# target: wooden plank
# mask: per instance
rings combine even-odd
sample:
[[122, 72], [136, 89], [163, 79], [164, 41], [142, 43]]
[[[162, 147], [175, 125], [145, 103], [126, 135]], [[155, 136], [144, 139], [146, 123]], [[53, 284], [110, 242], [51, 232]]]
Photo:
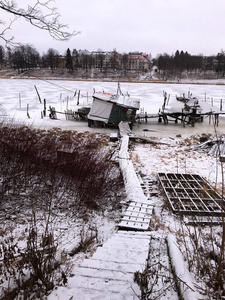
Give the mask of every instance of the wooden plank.
[[149, 223], [151, 219], [151, 218], [136, 217], [134, 216], [123, 216], [122, 221], [133, 222], [140, 223], [140, 224], [144, 223], [149, 224]]
[[132, 202], [134, 201], [130, 202], [129, 207], [133, 209], [152, 209], [154, 206], [154, 204], [143, 203], [139, 202]]
[[152, 214], [152, 211], [151, 213], [149, 212], [145, 213], [147, 212], [142, 212], [138, 211], [138, 212], [131, 210], [128, 209], [124, 214], [124, 216], [131, 216], [136, 217], [134, 216], [139, 217], [149, 217], [149, 219]]
[[[91, 295], [94, 291], [113, 292], [115, 293], [119, 291], [125, 295], [129, 295], [130, 298], [126, 298], [131, 300], [134, 295], [135, 295], [134, 292], [131, 287], [133, 282], [131, 281], [124, 281], [112, 280], [105, 278], [100, 278], [90, 277], [88, 278], [84, 276], [75, 273], [75, 275], [72, 279], [71, 277], [67, 285], [69, 289], [74, 288], [78, 289], [79, 288], [84, 288], [90, 290]], [[122, 297], [118, 299], [124, 299]], [[92, 299], [94, 298], [90, 298], [88, 299]], [[81, 298], [76, 298], [79, 299]]]
[[[125, 241], [127, 240], [135, 244], [135, 247], [140, 244], [147, 243], [147, 245], [151, 236], [151, 232], [147, 231], [132, 231], [125, 229], [124, 230], [120, 229], [114, 234], [113, 234], [110, 240], [112, 240], [112, 238], [116, 238], [116, 243], [118, 243], [118, 237], [121, 241], [121, 239]], [[107, 242], [108, 244], [108, 241]]]
[[98, 268], [100, 267], [95, 268], [79, 266], [80, 267], [75, 267], [73, 270], [74, 273], [75, 271], [76, 276], [79, 275], [90, 278], [102, 278], [106, 280], [125, 281], [131, 281], [132, 283], [133, 278], [133, 274], [131, 273], [124, 273], [123, 271], [119, 270], [115, 270], [107, 269], [109, 270], [103, 269]]
[[97, 250], [92, 257], [93, 259], [106, 260], [111, 262], [120, 263], [120, 262], [125, 263], [138, 263], [142, 264], [146, 263], [143, 260], [143, 256], [144, 255], [140, 255], [141, 253], [143, 254], [143, 252], [141, 249], [135, 250], [123, 248], [119, 249], [115, 249], [112, 247], [110, 248], [98, 247]]
[[115, 262], [111, 262], [100, 260], [98, 260], [91, 258], [87, 259], [85, 259], [82, 263], [82, 267], [96, 268], [96, 269], [98, 268], [102, 270], [109, 270], [116, 271], [120, 271], [124, 273], [133, 273], [137, 271], [142, 271], [142, 266], [140, 266], [140, 264], [135, 263], [135, 262], [127, 264], [128, 263]]
[[149, 223], [145, 223], [133, 222], [125, 221], [121, 221], [118, 225], [118, 227], [125, 228], [133, 229], [144, 230], [148, 230], [149, 226]]

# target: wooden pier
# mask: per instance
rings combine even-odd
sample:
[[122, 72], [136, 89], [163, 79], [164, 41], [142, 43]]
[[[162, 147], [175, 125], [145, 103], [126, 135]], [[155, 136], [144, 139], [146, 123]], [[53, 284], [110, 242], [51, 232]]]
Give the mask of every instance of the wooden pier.
[[203, 122], [204, 118], [209, 118], [209, 124], [213, 123], [214, 125], [218, 126], [219, 122], [219, 116], [225, 114], [225, 111], [222, 110], [222, 99], [220, 103], [220, 108], [213, 107], [212, 103], [210, 104], [205, 101], [200, 102], [197, 98], [193, 97], [189, 94], [188, 97], [183, 96], [179, 97], [176, 96], [175, 102], [172, 102], [172, 105], [167, 105], [169, 104], [170, 94], [169, 97], [165, 91], [164, 94], [164, 99], [162, 107], [156, 114], [149, 114], [142, 108], [140, 113], [136, 115], [136, 121], [148, 123], [148, 119], [157, 118], [159, 123], [164, 122], [164, 124], [168, 124], [169, 122], [173, 122], [177, 123], [180, 122], [185, 128], [185, 125], [190, 125], [194, 127], [196, 122]]
[[179, 122], [185, 127], [185, 125], [191, 125], [193, 128], [195, 125], [195, 123], [204, 121], [204, 117], [209, 119], [209, 124], [215, 124], [217, 127], [219, 123], [219, 116], [225, 114], [224, 112], [216, 113], [218, 112], [208, 112], [199, 114], [195, 113], [179, 112], [171, 112], [173, 113], [165, 112], [160, 112], [157, 114], [152, 114], [144, 113], [146, 114], [141, 113], [136, 115], [136, 121], [140, 122], [141, 123], [143, 122], [148, 123], [149, 118], [150, 119], [158, 119], [158, 122], [161, 123], [163, 122], [166, 126], [169, 122], [174, 122], [175, 124]]

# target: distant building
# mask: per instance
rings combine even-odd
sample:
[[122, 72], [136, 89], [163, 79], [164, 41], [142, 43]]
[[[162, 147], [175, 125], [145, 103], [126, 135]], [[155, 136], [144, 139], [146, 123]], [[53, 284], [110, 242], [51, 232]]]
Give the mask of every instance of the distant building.
[[[125, 69], [130, 70], [149, 71], [149, 60], [147, 54], [143, 54], [142, 52], [131, 52], [128, 54], [121, 54], [115, 51], [103, 51], [100, 49], [96, 51], [89, 52], [88, 50], [78, 50], [78, 52], [75, 48], [72, 52], [75, 67], [78, 66], [81, 68], [86, 68], [86, 69], [90, 68], [105, 69]], [[126, 56], [126, 59], [123, 57]]]
[[102, 51], [92, 51], [91, 54], [94, 63], [94, 67], [100, 69], [104, 68], [104, 69], [113, 67], [111, 66], [112, 52]]
[[[78, 52], [79, 55], [85, 54], [86, 55], [90, 55], [90, 52], [86, 49], [83, 50], [79, 49]], [[76, 51], [76, 49], [72, 50], [75, 51]]]
[[149, 60], [147, 54], [144, 54], [140, 52], [130, 52], [128, 56], [129, 68], [129, 69], [133, 70], [148, 71], [149, 69]]

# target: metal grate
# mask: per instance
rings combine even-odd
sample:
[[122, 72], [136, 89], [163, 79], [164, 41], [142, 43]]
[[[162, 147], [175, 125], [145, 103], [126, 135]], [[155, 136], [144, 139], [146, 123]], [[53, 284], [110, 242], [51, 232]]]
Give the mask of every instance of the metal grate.
[[185, 215], [208, 216], [221, 216], [222, 212], [222, 207], [225, 206], [224, 200], [222, 200], [222, 197], [204, 178], [198, 175], [188, 174], [159, 173], [158, 174], [159, 181], [165, 193], [173, 212]]

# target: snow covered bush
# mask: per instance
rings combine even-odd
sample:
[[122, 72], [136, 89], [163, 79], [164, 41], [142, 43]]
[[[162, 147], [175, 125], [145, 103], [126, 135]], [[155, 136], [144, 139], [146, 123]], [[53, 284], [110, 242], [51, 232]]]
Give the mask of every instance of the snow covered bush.
[[[1, 173], [0, 192], [2, 200], [6, 193], [17, 193], [16, 189], [19, 186], [21, 193], [21, 186], [25, 191], [30, 183], [33, 190], [35, 186], [31, 181], [31, 175], [41, 174], [42, 178], [46, 174], [52, 178], [55, 178], [57, 173], [57, 180], [62, 182], [62, 177], [74, 194], [74, 203], [71, 203], [72, 206], [84, 205], [88, 208], [102, 209], [109, 200], [114, 201], [118, 193], [121, 180], [119, 168], [114, 165], [110, 159], [110, 151], [102, 149], [106, 142], [106, 138], [102, 135], [91, 135], [68, 131], [64, 131], [57, 129], [46, 131], [37, 130], [23, 126], [18, 127], [13, 126], [0, 128], [0, 135], [1, 143], [0, 147], [1, 165]], [[15, 168], [18, 172], [14, 172]]]
[[222, 253], [222, 232], [220, 227], [216, 226], [213, 223], [205, 226], [201, 225], [197, 226], [187, 225], [181, 220], [181, 224], [180, 228], [183, 229], [177, 233], [178, 239], [182, 249], [188, 265], [190, 271], [194, 274], [198, 281], [199, 289], [206, 299], [223, 299], [225, 295], [225, 266], [224, 253]]
[[46, 228], [45, 232], [40, 234], [37, 224], [33, 223], [33, 220], [30, 228], [27, 228], [28, 232], [26, 243], [26, 247], [22, 250], [18, 245], [18, 241], [12, 236], [1, 241], [0, 246], [0, 274], [1, 280], [0, 299], [14, 299], [17, 297], [24, 299], [30, 299], [30, 295], [34, 298], [41, 298], [48, 293], [48, 291], [52, 290], [56, 281], [59, 283], [65, 282], [66, 275], [60, 270], [61, 261], [56, 258], [57, 245], [53, 233]]
[[[122, 181], [119, 169], [110, 159], [112, 153], [107, 145], [107, 138], [103, 135], [93, 135], [61, 130], [56, 128], [48, 131], [33, 129], [31, 127], [10, 125], [0, 127], [0, 218], [4, 226], [1, 232], [0, 255], [0, 274], [2, 290], [0, 290], [0, 298], [14, 299], [17, 294], [26, 300], [30, 297], [41, 298], [56, 285], [66, 283], [68, 272], [66, 254], [62, 263], [62, 253], [58, 250], [60, 235], [56, 237], [54, 233], [55, 221], [60, 214], [71, 222], [76, 218], [86, 218], [85, 223], [93, 211], [101, 212], [118, 208], [121, 194]], [[77, 247], [73, 249], [76, 253], [85, 249], [97, 238], [97, 232], [93, 235], [87, 231], [82, 235]], [[10, 226], [16, 231], [23, 228], [16, 238]], [[80, 237], [76, 237], [76, 244]]]

